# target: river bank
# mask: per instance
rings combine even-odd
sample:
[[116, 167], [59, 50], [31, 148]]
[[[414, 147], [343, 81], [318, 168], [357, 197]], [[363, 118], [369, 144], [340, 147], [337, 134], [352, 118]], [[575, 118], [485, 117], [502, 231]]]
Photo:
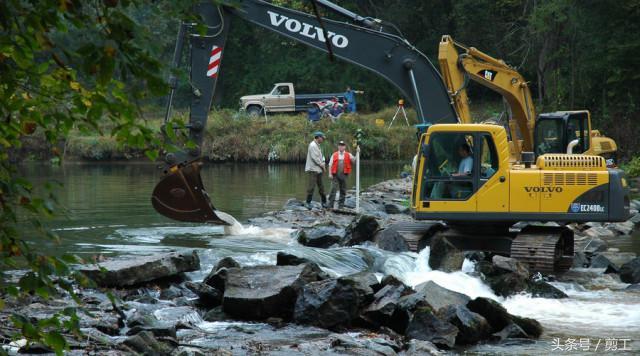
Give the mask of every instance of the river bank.
[[[125, 277], [106, 279], [123, 281], [124, 286], [81, 291], [81, 297], [95, 317], [82, 316], [80, 323], [87, 338], [71, 341], [72, 352], [125, 353], [132, 351], [154, 353], [193, 354], [217, 352], [221, 354], [258, 354], [307, 353], [320, 349], [329, 354], [352, 354], [437, 353], [439, 347], [456, 351], [479, 352], [546, 353], [556, 338], [564, 342], [570, 337], [595, 338], [639, 339], [637, 306], [640, 301], [637, 288], [622, 282], [618, 273], [629, 256], [616, 249], [614, 241], [633, 229], [634, 222], [618, 225], [575, 226], [577, 233], [576, 250], [587, 258], [563, 277], [545, 276], [543, 294], [530, 290], [498, 290], [494, 277], [525, 281], [518, 270], [491, 256], [449, 253], [435, 255], [428, 247], [416, 255], [402, 237], [410, 232], [391, 229], [395, 224], [411, 221], [404, 205], [410, 186], [408, 180], [394, 180], [370, 187], [363, 195], [362, 209], [367, 213], [359, 216], [328, 212], [317, 206], [309, 212], [298, 200], [290, 200], [284, 208], [249, 220], [248, 226], [236, 226], [232, 234], [216, 233], [210, 228], [190, 231], [207, 239], [194, 256], [190, 249], [179, 249], [178, 280], [127, 281]], [[30, 317], [45, 315], [73, 303], [62, 295], [59, 299], [46, 303], [36, 297], [9, 305]], [[532, 321], [524, 327], [507, 314], [537, 319], [544, 330], [541, 341], [528, 341], [522, 336], [535, 336], [538, 324]], [[139, 257], [120, 256], [115, 264], [134, 263]], [[433, 259], [444, 255], [449, 262], [433, 268]], [[120, 297], [115, 307], [106, 296], [108, 290]], [[411, 309], [417, 300], [432, 311]], [[481, 336], [494, 341], [470, 347]], [[504, 316], [503, 323], [489, 318], [496, 313]], [[133, 276], [149, 275], [149, 266]], [[455, 307], [438, 303], [459, 300]], [[394, 319], [408, 310], [407, 319]], [[629, 342], [626, 346], [636, 351], [638, 345]], [[489, 315], [478, 305], [493, 309]], [[353, 199], [348, 199], [347, 206], [353, 206]], [[453, 263], [459, 266], [446, 271]], [[143, 256], [155, 253], [142, 251]]]
[[[314, 131], [323, 130], [327, 136], [327, 142], [322, 146], [326, 157], [334, 150], [338, 141], [343, 140], [350, 144], [354, 142], [354, 134], [361, 129], [365, 137], [360, 142], [363, 159], [385, 160], [410, 159], [415, 153], [415, 129], [398, 120], [389, 128], [389, 122], [394, 113], [394, 107], [379, 112], [368, 114], [345, 114], [335, 124], [327, 119], [316, 122], [309, 122], [304, 114], [270, 115], [266, 117], [252, 118], [230, 110], [220, 110], [211, 113], [202, 147], [202, 153], [205, 160], [215, 162], [303, 162], [306, 158], [306, 151]], [[147, 160], [141, 151], [133, 149], [108, 134], [109, 128], [103, 128], [104, 133], [81, 133], [73, 129], [66, 139], [55, 145], [47, 144], [44, 133], [40, 132], [24, 137], [22, 147], [14, 148], [11, 153], [11, 159], [15, 161], [51, 161], [55, 163], [62, 161], [128, 161]], [[162, 122], [156, 115], [145, 120], [147, 127], [159, 133]], [[411, 123], [415, 123], [415, 113], [409, 111]], [[179, 118], [186, 119], [186, 114], [178, 114]]]

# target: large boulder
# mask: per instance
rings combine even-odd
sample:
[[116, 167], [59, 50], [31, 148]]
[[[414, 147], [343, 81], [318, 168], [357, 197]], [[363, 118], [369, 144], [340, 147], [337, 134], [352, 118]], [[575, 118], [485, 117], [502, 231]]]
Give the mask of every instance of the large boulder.
[[525, 278], [529, 278], [529, 271], [527, 267], [523, 264], [517, 260], [513, 258], [498, 255], [494, 255], [492, 259], [493, 264], [497, 270], [505, 272], [509, 272], [514, 273]]
[[612, 223], [606, 225], [606, 228], [617, 233], [624, 235], [628, 235], [632, 233], [635, 227], [635, 226], [634, 222], [630, 221], [626, 221], [622, 222]]
[[588, 236], [595, 238], [612, 238], [616, 236], [616, 233], [606, 228], [599, 226], [594, 226], [584, 231], [586, 232], [583, 232]]
[[213, 271], [216, 271], [222, 268], [237, 268], [242, 266], [236, 261], [236, 260], [231, 257], [225, 257], [221, 259], [220, 259], [216, 265], [213, 269]]
[[440, 309], [435, 315], [457, 327], [459, 331], [455, 340], [456, 344], [472, 344], [484, 339], [491, 333], [491, 327], [485, 318], [478, 314], [470, 311], [465, 305], [450, 305]]
[[173, 343], [159, 341], [150, 331], [140, 331], [138, 334], [131, 336], [123, 341], [123, 345], [139, 354], [146, 355], [171, 355], [177, 345], [177, 341], [174, 345]]
[[310, 262], [309, 260], [303, 257], [300, 257], [294, 254], [286, 252], [279, 251], [277, 254], [276, 261], [276, 265], [280, 266], [291, 265], [296, 265], [308, 263]]
[[529, 285], [529, 281], [527, 278], [515, 273], [507, 273], [491, 276], [486, 277], [485, 281], [492, 289], [497, 295], [505, 297], [513, 295], [527, 290]]
[[361, 294], [365, 296], [365, 299], [369, 301], [373, 299], [373, 294], [382, 288], [382, 286], [378, 280], [375, 274], [370, 272], [359, 272], [357, 273], [348, 275], [340, 277], [340, 279], [349, 280], [353, 282], [357, 288], [361, 291]]
[[347, 233], [341, 244], [344, 246], [350, 246], [362, 243], [363, 242], [372, 240], [376, 232], [380, 227], [378, 222], [374, 216], [368, 215], [358, 215], [346, 228]]
[[635, 284], [636, 283], [640, 283], [640, 257], [638, 257], [624, 264], [620, 269], [620, 278], [623, 282]]
[[405, 332], [405, 335], [409, 338], [427, 341], [431, 342], [439, 346], [444, 347], [451, 348], [455, 345], [455, 341], [459, 331], [454, 325], [437, 317], [431, 308], [425, 307], [418, 309], [414, 312]]
[[128, 287], [166, 278], [175, 277], [184, 272], [194, 271], [200, 269], [200, 262], [196, 250], [190, 253], [186, 252], [178, 252], [142, 257], [138, 257], [122, 260], [116, 260], [99, 263], [97, 266], [81, 266], [80, 271], [90, 278], [95, 281], [98, 286], [105, 287]]
[[436, 235], [431, 240], [431, 246], [429, 258], [429, 265], [432, 269], [447, 272], [452, 272], [460, 270], [464, 261], [464, 253], [454, 246], [447, 238], [440, 235]]
[[330, 279], [322, 281], [313, 282], [304, 286], [295, 303], [294, 318], [296, 323], [313, 325], [325, 328], [334, 328], [340, 326], [348, 326], [357, 317], [360, 310], [364, 303], [363, 297], [357, 286], [353, 281], [345, 279]]
[[362, 313], [362, 318], [374, 327], [386, 326], [399, 333], [404, 333], [408, 324], [410, 313], [403, 312], [398, 305], [399, 299], [403, 296], [414, 292], [404, 285], [395, 285], [389, 284], [378, 291], [374, 296], [374, 301], [365, 308]]
[[297, 239], [300, 244], [307, 246], [314, 247], [327, 248], [338, 243], [344, 239], [346, 234], [345, 229], [337, 227], [331, 224], [327, 225], [320, 225], [304, 229], [299, 232]]
[[591, 258], [590, 268], [601, 268], [605, 269], [604, 273], [619, 273], [619, 267], [609, 259], [605, 254], [599, 254]]
[[533, 319], [520, 317], [509, 314], [506, 309], [497, 302], [488, 298], [478, 297], [467, 304], [468, 309], [484, 317], [489, 323], [492, 333], [497, 333], [514, 324], [521, 328], [530, 338], [538, 338], [542, 333], [543, 329], [539, 322]]
[[428, 341], [412, 339], [408, 343], [408, 348], [405, 355], [441, 355], [445, 352], [440, 351], [434, 344]]
[[550, 284], [546, 282], [541, 280], [537, 281], [528, 280], [527, 292], [531, 293], [533, 297], [545, 298], [550, 299], [555, 299], [568, 298], [568, 295], [559, 289]]
[[315, 263], [295, 266], [257, 266], [241, 268], [231, 268], [227, 270], [223, 301], [223, 312], [240, 319], [259, 320], [271, 317], [292, 318], [295, 302], [304, 285], [318, 280], [321, 272]]
[[210, 308], [215, 307], [221, 304], [222, 302], [223, 293], [219, 290], [204, 283], [192, 282], [188, 282], [184, 285], [199, 297], [198, 301], [200, 305]]
[[409, 251], [409, 246], [407, 242], [401, 234], [395, 229], [389, 228], [377, 231], [375, 235], [373, 240], [377, 247], [384, 250], [395, 252], [404, 252]]
[[418, 285], [415, 288], [417, 295], [436, 311], [442, 308], [452, 305], [465, 305], [471, 300], [468, 296], [445, 288], [432, 281], [428, 281]]

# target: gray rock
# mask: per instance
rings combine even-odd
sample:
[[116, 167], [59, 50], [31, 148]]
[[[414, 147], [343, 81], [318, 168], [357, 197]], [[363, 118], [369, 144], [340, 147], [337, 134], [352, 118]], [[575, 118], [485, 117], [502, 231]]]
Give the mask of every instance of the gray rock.
[[410, 321], [406, 330], [405, 335], [410, 338], [427, 341], [431, 342], [439, 346], [451, 348], [455, 345], [455, 341], [459, 331], [455, 326], [448, 322], [440, 319], [434, 315], [433, 311], [430, 308], [426, 307], [415, 311]]
[[177, 252], [144, 257], [137, 257], [124, 260], [116, 260], [99, 263], [98, 266], [82, 266], [79, 271], [95, 281], [97, 285], [104, 287], [128, 287], [156, 280], [170, 277], [174, 277], [184, 272], [194, 271], [200, 269], [200, 263], [196, 250], [189, 253], [183, 253]]
[[628, 221], [636, 225], [640, 224], [640, 213], [635, 213]]
[[405, 355], [440, 355], [445, 354], [437, 348], [432, 342], [422, 340], [412, 339], [408, 342], [408, 348]]
[[531, 338], [538, 338], [543, 334], [543, 329], [541, 325], [538, 321], [534, 319], [521, 317], [513, 315], [511, 315], [512, 322], [517, 325], [524, 330], [527, 335]]
[[378, 280], [375, 274], [370, 272], [360, 272], [358, 273], [352, 274], [340, 277], [342, 279], [349, 280], [356, 284], [358, 289], [360, 289], [365, 297], [369, 301], [373, 299], [373, 294], [382, 288], [382, 286]]
[[612, 223], [606, 224], [606, 228], [615, 232], [616, 233], [624, 235], [628, 235], [632, 233], [635, 227], [635, 226], [634, 222], [630, 221], [624, 221], [626, 222], [622, 222]]
[[458, 249], [450, 242], [446, 238], [436, 234], [431, 240], [431, 247], [429, 259], [429, 266], [433, 269], [447, 272], [451, 272], [460, 270], [464, 261], [464, 253]]
[[310, 262], [308, 259], [301, 257], [295, 255], [287, 252], [278, 251], [277, 256], [276, 261], [277, 259], [276, 265], [280, 266], [291, 265], [296, 265], [308, 263]]
[[612, 238], [616, 236], [616, 234], [612, 231], [606, 228], [599, 226], [593, 226], [585, 231], [584, 233], [588, 236], [595, 238]]
[[223, 293], [219, 290], [204, 283], [190, 282], [186, 282], [185, 286], [196, 294], [199, 298], [198, 302], [203, 306], [211, 308], [220, 305], [222, 302]]
[[362, 243], [363, 242], [372, 240], [376, 232], [379, 228], [379, 224], [375, 217], [370, 215], [358, 215], [350, 225], [346, 229], [347, 234], [340, 245], [346, 246], [350, 246]]
[[619, 267], [629, 262], [638, 256], [632, 252], [623, 252], [613, 251], [610, 249], [600, 254], [604, 256], [615, 265]]
[[469, 297], [463, 294], [449, 290], [432, 281], [430, 281], [420, 284], [415, 287], [417, 294], [421, 296], [424, 301], [436, 311], [450, 305], [465, 305], [470, 301]]
[[384, 204], [385, 212], [388, 214], [405, 214], [409, 212], [409, 208], [399, 204], [391, 203], [387, 203], [389, 204]]
[[401, 286], [405, 286], [406, 288], [406, 285], [396, 277], [394, 275], [388, 274], [390, 275], [385, 275], [382, 279], [380, 283], [382, 287], [389, 285]]
[[589, 263], [590, 264], [589, 260], [584, 252], [579, 251], [574, 253], [573, 265], [571, 266], [574, 268], [583, 268], [588, 267]]
[[457, 335], [455, 342], [462, 345], [475, 343], [486, 338], [491, 332], [491, 327], [485, 318], [478, 314], [470, 311], [465, 305], [450, 305], [439, 310], [436, 314], [440, 319], [447, 321], [458, 328], [459, 332]]
[[220, 291], [221, 292], [225, 291], [226, 282], [228, 277], [229, 268], [223, 268], [217, 269], [214, 267], [208, 275], [203, 279], [203, 283]]
[[634, 283], [636, 284], [631, 284], [625, 288], [625, 291], [636, 292], [640, 292], [640, 283]]
[[544, 281], [529, 281], [528, 285], [527, 290], [534, 297], [553, 299], [569, 298], [567, 295], [559, 289]]
[[599, 254], [591, 258], [590, 268], [604, 268], [606, 273], [619, 273], [619, 267], [609, 259], [605, 254]]
[[294, 198], [290, 198], [292, 199], [287, 200], [284, 205], [283, 208], [285, 210], [296, 210], [300, 211], [304, 210], [308, 210], [305, 206], [305, 202], [299, 200]]
[[509, 314], [500, 304], [488, 298], [478, 297], [467, 304], [468, 309], [483, 316], [489, 323], [492, 329], [492, 334], [501, 331], [510, 324], [513, 323], [520, 327], [530, 338], [538, 338], [542, 333], [543, 329], [539, 322], [533, 319], [520, 317]]
[[511, 272], [516, 274], [525, 278], [529, 278], [529, 271], [527, 267], [523, 264], [513, 258], [498, 255], [494, 255], [492, 261], [494, 266], [499, 270], [506, 272]]
[[240, 319], [259, 320], [271, 317], [281, 317], [288, 320], [292, 316], [295, 302], [304, 285], [310, 282], [317, 281], [321, 272], [315, 263], [295, 266], [258, 266], [228, 269], [223, 300], [223, 309], [225, 313]]
[[401, 297], [412, 292], [409, 288], [402, 285], [387, 285], [377, 292], [374, 296], [374, 301], [365, 308], [362, 313], [362, 318], [375, 327], [386, 326], [399, 333], [404, 333], [408, 324], [410, 313], [403, 312], [398, 306], [398, 302]]
[[514, 323], [511, 323], [501, 330], [497, 332], [492, 334], [491, 341], [502, 341], [514, 338], [518, 339], [529, 338], [531, 337], [519, 326]]
[[218, 261], [218, 262], [214, 268], [213, 270], [216, 271], [222, 268], [237, 268], [242, 266], [236, 261], [236, 260], [231, 257], [225, 257]]
[[298, 242], [303, 245], [313, 247], [327, 248], [342, 241], [345, 237], [346, 233], [344, 229], [331, 225], [320, 225], [304, 229], [299, 232], [297, 239]]
[[172, 285], [167, 288], [162, 289], [160, 293], [159, 298], [165, 300], [172, 300], [177, 298], [183, 296], [183, 291], [175, 286]]
[[629, 283], [634, 283], [632, 284], [640, 283], [640, 257], [637, 257], [621, 266], [620, 271], [620, 278], [622, 282]]
[[604, 241], [598, 238], [592, 238], [592, 239], [588, 241], [582, 250], [586, 253], [588, 254], [592, 254], [592, 255], [599, 252], [603, 252], [607, 250], [608, 244]]
[[296, 323], [313, 325], [325, 328], [334, 328], [338, 326], [349, 326], [354, 319], [358, 316], [358, 313], [363, 304], [362, 297], [352, 281], [341, 279], [331, 279], [323, 281], [313, 282], [305, 285], [302, 291], [299, 295], [295, 304], [294, 319]]
[[210, 322], [221, 321], [229, 319], [229, 318], [224, 312], [222, 306], [218, 306], [206, 312], [203, 317], [203, 320]]
[[135, 335], [130, 337], [123, 341], [124, 345], [136, 352], [143, 355], [171, 355], [177, 345], [165, 342], [158, 341], [150, 331], [142, 331]]
[[383, 229], [376, 232], [373, 240], [377, 247], [384, 250], [395, 252], [404, 252], [409, 251], [409, 245], [403, 237], [397, 230], [393, 229]]
[[484, 280], [492, 289], [497, 295], [501, 296], [506, 297], [522, 292], [527, 291], [529, 284], [529, 280], [521, 275], [514, 273], [505, 273], [491, 276], [487, 276]]
[[151, 332], [155, 337], [170, 337], [175, 338], [177, 337], [175, 324], [167, 323], [158, 323], [152, 326], [136, 326], [130, 329], [126, 332], [127, 336], [135, 335], [143, 331]]

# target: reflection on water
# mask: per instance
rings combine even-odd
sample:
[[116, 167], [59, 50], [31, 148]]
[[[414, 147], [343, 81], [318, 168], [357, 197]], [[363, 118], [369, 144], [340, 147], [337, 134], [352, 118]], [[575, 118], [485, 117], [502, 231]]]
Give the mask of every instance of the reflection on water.
[[[159, 215], [151, 206], [150, 195], [162, 172], [151, 164], [101, 164], [68, 164], [62, 167], [54, 167], [44, 164], [32, 164], [21, 167], [25, 175], [37, 186], [52, 180], [62, 183], [63, 187], [56, 192], [62, 205], [68, 209], [66, 217], [58, 217], [47, 224], [62, 237], [62, 244], [50, 247], [59, 253], [68, 252], [85, 254], [121, 252], [134, 253], [147, 253], [151, 250], [164, 250], [167, 246], [186, 247], [202, 247], [211, 237], [220, 236], [224, 233], [221, 227], [178, 223]], [[230, 214], [241, 222], [269, 211], [280, 209], [289, 198], [304, 199], [306, 180], [303, 165], [283, 164], [272, 165], [262, 164], [205, 164], [202, 170], [202, 178], [216, 208]], [[402, 167], [403, 162], [387, 162], [373, 163], [363, 162], [361, 172], [361, 183], [363, 188], [381, 181], [397, 177]], [[354, 185], [355, 177], [351, 176], [350, 186]], [[325, 178], [325, 186], [330, 187], [329, 180]], [[130, 248], [132, 246], [145, 246], [140, 248]]]

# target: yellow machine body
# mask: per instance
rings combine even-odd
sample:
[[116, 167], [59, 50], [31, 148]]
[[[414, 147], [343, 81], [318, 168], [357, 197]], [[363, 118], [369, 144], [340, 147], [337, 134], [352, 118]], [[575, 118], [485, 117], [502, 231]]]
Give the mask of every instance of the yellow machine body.
[[[430, 127], [421, 139], [412, 197], [412, 210], [416, 219], [443, 220], [450, 222], [485, 221], [513, 222], [522, 221], [623, 221], [629, 216], [629, 191], [622, 171], [607, 168], [604, 158], [597, 156], [570, 154], [547, 154], [528, 164], [510, 162], [509, 143], [505, 129], [501, 126], [488, 124], [438, 124]], [[472, 170], [468, 173], [461, 171], [463, 157], [460, 148], [464, 143], [471, 148]]]

